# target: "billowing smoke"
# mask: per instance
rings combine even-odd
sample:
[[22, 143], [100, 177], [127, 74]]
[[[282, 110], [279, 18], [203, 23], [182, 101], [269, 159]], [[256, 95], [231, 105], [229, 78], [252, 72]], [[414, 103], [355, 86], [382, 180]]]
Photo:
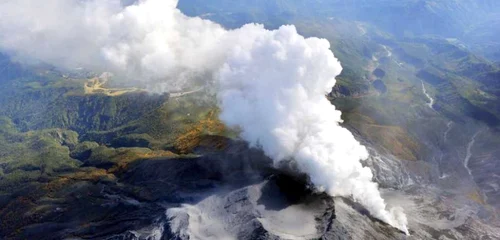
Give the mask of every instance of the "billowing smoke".
[[222, 53], [216, 52], [225, 50], [218, 46], [222, 37], [228, 33], [217, 24], [198, 18], [189, 18], [176, 9], [177, 1], [171, 0], [158, 0], [140, 1], [137, 5], [123, 6], [120, 0], [49, 0], [45, 1], [29, 0], [1, 0], [0, 5], [0, 47], [20, 57], [35, 58], [68, 69], [81, 67], [97, 71], [110, 71], [129, 80], [147, 81], [151, 90], [162, 91], [183, 88], [199, 75], [215, 71], [224, 61]]
[[221, 119], [230, 126], [238, 126], [241, 130], [241, 136], [252, 145], [260, 148], [278, 164], [283, 161], [293, 161], [300, 171], [307, 174], [317, 190], [324, 191], [333, 196], [351, 196], [369, 210], [372, 215], [406, 232], [406, 218], [400, 209], [387, 209], [369, 168], [362, 166], [361, 161], [368, 157], [367, 151], [348, 130], [340, 126], [341, 114], [325, 97], [335, 83], [335, 77], [343, 70], [329, 48], [329, 43], [322, 39], [301, 37], [293, 26], [285, 26], [273, 31], [266, 30], [260, 25], [248, 24], [239, 29], [229, 31], [212, 22], [183, 15], [177, 8], [177, 0], [143, 0], [133, 5], [125, 6], [118, 0], [103, 1], [95, 0], [5, 0], [0, 3], [0, 48], [22, 58], [38, 59], [65, 68], [82, 67], [98, 71], [111, 71], [127, 79], [145, 82], [153, 89], [165, 91], [189, 86], [202, 77], [213, 79], [221, 109]]

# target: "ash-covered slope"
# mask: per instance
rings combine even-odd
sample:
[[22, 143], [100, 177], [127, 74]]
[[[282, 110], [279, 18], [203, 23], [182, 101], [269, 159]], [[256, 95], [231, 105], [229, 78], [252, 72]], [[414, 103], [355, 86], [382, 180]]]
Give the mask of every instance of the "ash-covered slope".
[[[414, 185], [404, 192], [386, 191], [387, 198], [401, 204], [410, 214], [411, 237], [374, 218], [360, 205], [347, 198], [332, 198], [325, 194], [314, 193], [308, 186], [303, 176], [291, 175], [285, 171], [277, 171], [270, 167], [271, 160], [255, 149], [249, 149], [245, 143], [231, 141], [223, 151], [207, 152], [205, 156], [186, 158], [161, 158], [142, 160], [132, 163], [124, 172], [116, 174], [116, 178], [77, 182], [46, 198], [40, 199], [35, 203], [51, 210], [42, 215], [39, 223], [27, 225], [14, 239], [34, 238], [41, 239], [159, 239], [355, 239], [436, 239], [444, 235], [451, 239], [480, 239], [485, 236], [494, 239], [499, 237], [498, 230], [483, 224], [473, 213], [477, 208], [446, 201], [454, 196], [439, 196], [436, 188]], [[387, 158], [385, 164], [393, 164]]]

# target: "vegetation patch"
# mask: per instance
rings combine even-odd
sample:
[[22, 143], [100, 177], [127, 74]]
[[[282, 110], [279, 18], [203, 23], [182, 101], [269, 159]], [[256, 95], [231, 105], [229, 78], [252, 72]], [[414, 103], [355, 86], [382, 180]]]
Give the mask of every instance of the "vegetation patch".
[[[225, 126], [218, 118], [218, 110], [211, 110], [207, 115], [198, 122], [193, 124], [187, 128], [185, 132], [178, 137], [177, 138], [174, 143], [175, 149], [181, 153], [184, 154], [192, 152], [194, 148], [198, 147], [202, 143], [207, 144], [207, 139], [211, 139], [214, 140], [213, 135], [224, 135], [228, 132]], [[223, 148], [225, 143], [221, 142], [216, 142], [215, 145], [219, 148]]]

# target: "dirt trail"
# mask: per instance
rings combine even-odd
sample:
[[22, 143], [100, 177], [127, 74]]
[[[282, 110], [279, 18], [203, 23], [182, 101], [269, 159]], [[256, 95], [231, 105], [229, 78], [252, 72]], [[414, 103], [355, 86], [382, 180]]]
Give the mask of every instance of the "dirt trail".
[[104, 94], [110, 96], [117, 96], [133, 92], [137, 92], [144, 91], [138, 88], [107, 88], [103, 86], [108, 82], [108, 81], [112, 74], [108, 73], [102, 73], [101, 76], [90, 79], [84, 84], [84, 88], [85, 94]]

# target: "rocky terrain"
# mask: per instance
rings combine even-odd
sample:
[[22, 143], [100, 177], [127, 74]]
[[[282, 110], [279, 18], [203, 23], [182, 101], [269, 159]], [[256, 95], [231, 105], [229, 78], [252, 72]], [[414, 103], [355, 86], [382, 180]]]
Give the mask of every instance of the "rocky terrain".
[[[229, 28], [251, 21], [261, 22], [270, 27], [292, 22], [303, 35], [325, 37], [345, 69], [327, 98], [343, 112], [344, 123], [370, 151], [370, 158], [364, 163], [374, 171], [374, 178], [383, 189], [384, 197], [390, 206], [401, 206], [408, 216], [410, 237], [376, 219], [350, 198], [332, 198], [313, 191], [305, 177], [288, 168], [276, 168], [260, 150], [251, 148], [238, 138], [238, 133], [219, 122], [214, 96], [207, 88], [181, 93], [154, 94], [124, 86], [111, 86], [114, 77], [100, 82], [101, 74], [77, 70], [70, 72], [42, 64], [24, 65], [5, 54], [0, 57], [0, 238], [9, 239], [444, 239], [500, 239], [499, 207], [498, 126], [500, 122], [499, 89], [499, 66], [481, 55], [481, 51], [441, 36], [426, 36], [413, 29], [417, 36], [400, 36], [397, 31], [367, 19], [350, 19], [336, 12], [327, 11], [314, 17], [300, 11], [300, 1], [267, 1], [250, 10], [238, 3], [181, 1], [180, 8], [190, 14], [212, 19]], [[413, 1], [422, 9], [439, 9], [443, 5], [432, 5], [432, 1]], [[369, 9], [373, 6], [364, 1], [357, 1]], [[308, 10], [320, 11], [319, 7]]]

